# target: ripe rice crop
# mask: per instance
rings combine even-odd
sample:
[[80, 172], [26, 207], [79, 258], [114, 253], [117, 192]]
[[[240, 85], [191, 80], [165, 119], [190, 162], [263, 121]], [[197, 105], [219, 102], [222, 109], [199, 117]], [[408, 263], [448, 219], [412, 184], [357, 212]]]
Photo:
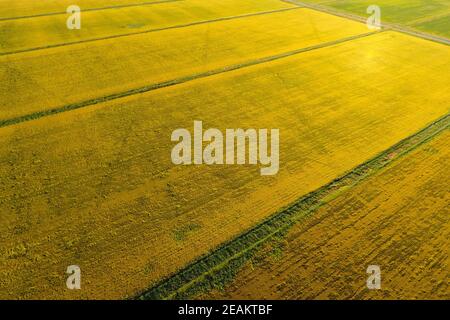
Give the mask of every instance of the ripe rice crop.
[[[295, 6], [275, 0], [260, 0], [256, 1], [250, 0], [211, 0], [207, 1], [199, 0], [165, 0], [161, 1], [146, 2], [146, 5], [121, 7], [120, 3], [111, 5], [116, 10], [103, 9], [100, 3], [90, 5], [76, 2], [81, 10], [82, 23], [80, 30], [71, 30], [66, 27], [66, 21], [69, 16], [66, 12], [67, 5], [60, 3], [55, 10], [61, 14], [44, 14], [24, 19], [9, 19], [3, 20], [0, 16], [0, 44], [0, 54], [32, 50], [86, 41], [92, 41], [104, 38], [109, 38], [184, 25], [194, 24], [201, 22], [291, 8]], [[101, 9], [89, 11], [89, 8], [99, 7]], [[0, 13], [6, 14], [0, 7]]]
[[334, 8], [343, 12], [347, 12], [364, 17], [368, 17], [367, 8], [371, 5], [376, 5], [380, 7], [382, 21], [393, 23], [414, 28], [418, 30], [427, 32], [446, 37], [450, 37], [450, 1], [446, 0], [379, 0], [375, 2], [370, 0], [306, 0], [301, 2], [312, 3]]
[[[275, 13], [163, 31], [120, 38], [5, 56], [0, 57], [0, 81], [4, 84], [0, 88], [0, 100], [5, 102], [0, 106], [0, 121], [14, 118], [56, 108], [62, 108], [88, 100], [95, 103], [105, 96], [114, 95], [167, 81], [227, 67], [282, 53], [369, 32], [363, 24], [306, 9], [297, 9], [291, 11]], [[59, 75], [56, 79], [48, 75]]]
[[[449, 299], [448, 276], [448, 262], [450, 198], [448, 191], [447, 175], [450, 170], [448, 142], [450, 138], [449, 128], [431, 141], [420, 146], [414, 151], [384, 168], [358, 185], [344, 192], [293, 227], [286, 236], [269, 245], [240, 271], [234, 280], [223, 290], [204, 294], [202, 298], [254, 299]], [[379, 265], [381, 270], [381, 290], [370, 290], [366, 288], [367, 270], [368, 265]]]
[[[189, 262], [249, 228], [279, 209], [358, 165], [448, 113], [449, 47], [394, 32], [383, 32], [224, 73], [197, 79], [184, 83], [2, 128], [0, 132], [0, 210], [3, 215], [0, 224], [0, 296], [28, 298], [115, 298], [133, 295], [181, 268]], [[207, 127], [228, 128], [279, 128], [282, 141], [280, 154], [283, 165], [276, 177], [261, 177], [258, 168], [243, 166], [174, 166], [170, 160], [170, 132], [177, 128], [190, 127], [192, 119], [202, 120]], [[83, 276], [86, 284], [82, 291], [67, 291], [61, 284], [65, 275], [61, 271], [75, 260], [89, 272]], [[38, 267], [29, 266], [38, 261]]]

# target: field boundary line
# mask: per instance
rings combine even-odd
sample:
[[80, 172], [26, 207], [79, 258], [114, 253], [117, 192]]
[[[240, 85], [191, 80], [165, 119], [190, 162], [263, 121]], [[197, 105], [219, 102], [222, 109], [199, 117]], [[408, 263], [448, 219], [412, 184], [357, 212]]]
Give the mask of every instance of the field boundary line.
[[256, 59], [241, 63], [227, 66], [222, 68], [212, 70], [186, 76], [171, 80], [153, 84], [146, 86], [100, 97], [66, 105], [52, 109], [40, 111], [25, 115], [0, 121], [0, 128], [9, 126], [45, 117], [94, 105], [125, 97], [144, 93], [163, 88], [177, 85], [198, 79], [205, 78], [224, 73], [257, 65], [262, 64], [300, 54], [302, 53], [332, 46], [380, 33], [381, 31], [376, 32], [370, 32], [356, 35], [328, 42], [321, 43], [316, 45], [265, 57]]
[[[386, 30], [390, 30], [395, 31], [426, 40], [432, 41], [438, 43], [446, 45], [450, 45], [450, 39], [442, 36], [435, 35], [428, 33], [409, 28], [408, 27], [393, 23], [382, 22], [381, 27]], [[363, 23], [366, 23], [368, 17], [362, 17], [358, 15], [351, 13], [344, 12], [327, 6], [316, 4], [310, 4], [295, 0], [281, 0], [279, 1], [292, 4], [297, 5], [301, 8], [306, 8], [352, 20]]]
[[414, 27], [421, 24], [426, 23], [432, 22], [436, 20], [450, 16], [450, 9], [447, 11], [434, 16], [420, 18], [410, 22], [411, 23], [406, 24], [407, 26]]
[[80, 44], [113, 39], [131, 36], [144, 34], [164, 31], [168, 30], [177, 29], [212, 23], [241, 19], [257, 16], [267, 15], [282, 12], [303, 9], [300, 7], [293, 7], [289, 8], [285, 8], [267, 11], [264, 11], [231, 16], [208, 20], [199, 21], [183, 24], [160, 28], [150, 29], [139, 31], [119, 34], [108, 36], [75, 41], [69, 42], [59, 43], [51, 45], [30, 48], [10, 51], [0, 53], [0, 56], [5, 56], [36, 51], [49, 49]]
[[[186, 0], [157, 0], [159, 1], [147, 2], [136, 3], [130, 4], [126, 4], [113, 6], [109, 6], [94, 8], [82, 9], [81, 13], [82, 12], [102, 11], [105, 10], [117, 9], [131, 7], [147, 6], [157, 4], [177, 2], [181, 2]], [[59, 15], [68, 14], [64, 11], [56, 12], [44, 13], [32, 15], [21, 16], [11, 17], [0, 18], [0, 22], [7, 21], [19, 20], [36, 18]]]
[[255, 226], [213, 249], [206, 254], [194, 260], [180, 270], [160, 280], [152, 287], [137, 294], [134, 299], [148, 300], [153, 299], [186, 299], [194, 295], [223, 285], [223, 281], [229, 281], [243, 263], [249, 259], [261, 245], [271, 240], [284, 235], [295, 224], [352, 187], [408, 154], [446, 130], [450, 127], [450, 114], [447, 114], [410, 136], [406, 137], [369, 160], [359, 165], [323, 186], [301, 197], [296, 201], [267, 218]]

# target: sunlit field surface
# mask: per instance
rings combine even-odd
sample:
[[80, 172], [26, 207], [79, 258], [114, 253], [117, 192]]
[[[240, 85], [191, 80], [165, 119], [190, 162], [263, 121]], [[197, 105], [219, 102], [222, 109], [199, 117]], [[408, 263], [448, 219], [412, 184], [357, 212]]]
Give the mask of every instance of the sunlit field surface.
[[[2, 65], [0, 97], [4, 103], [0, 108], [0, 120], [9, 119], [44, 110], [63, 107], [67, 105], [101, 97], [200, 73], [240, 64], [257, 59], [369, 32], [363, 24], [306, 9], [297, 9], [292, 11], [225, 21], [158, 32], [70, 46], [0, 57]], [[57, 81], [48, 75], [58, 75]]]
[[[81, 0], [81, 30], [69, 30], [66, 25], [68, 1], [0, 0], [0, 299], [102, 299], [145, 298], [225, 298], [324, 299], [448, 298], [448, 208], [448, 114], [450, 110], [450, 46], [393, 30], [370, 30], [365, 23], [287, 2], [275, 0], [215, 0], [133, 1]], [[173, 165], [171, 132], [182, 127], [192, 131], [194, 120], [203, 121], [204, 129], [273, 128], [280, 130], [280, 170], [276, 176], [261, 176], [261, 165]], [[449, 1], [383, 1], [379, 4], [387, 21], [439, 35], [448, 35]], [[305, 197], [320, 198], [320, 190], [337, 190], [336, 184], [351, 175], [344, 192], [320, 200], [321, 208], [303, 205], [309, 216], [286, 225], [286, 233], [274, 235], [270, 222]], [[383, 265], [383, 290], [375, 293], [365, 290], [366, 266], [373, 263]], [[368, 1], [310, 1], [365, 16]], [[66, 289], [66, 267], [77, 264], [82, 269], [82, 290]], [[386, 167], [374, 166], [365, 175], [355, 169], [380, 157], [391, 161]], [[227, 269], [237, 254], [241, 263]], [[259, 238], [258, 227], [272, 233]], [[402, 141], [410, 149], [394, 148]], [[213, 278], [214, 272], [224, 269], [223, 273]]]
[[[120, 6], [115, 9], [94, 10], [82, 12], [82, 29], [74, 31], [64, 27], [67, 19], [67, 14], [46, 15], [25, 19], [16, 19], [0, 20], [0, 28], [2, 32], [0, 36], [0, 54], [4, 53], [29, 50], [98, 39], [140, 33], [157, 29], [162, 29], [220, 19], [280, 10], [295, 7], [277, 0], [264, 0], [260, 1], [248, 0], [227, 0], [223, 1], [213, 0], [206, 1], [200, 0], [179, 0], [177, 1], [149, 1], [146, 5], [125, 7], [121, 8], [119, 3], [112, 6]], [[86, 9], [105, 6], [105, 1], [85, 1], [87, 4], [76, 2], [81, 10]], [[152, 41], [154, 34], [146, 34], [147, 41]], [[67, 8], [59, 4], [59, 8]], [[152, 42], [158, 42], [158, 37]], [[105, 48], [105, 54], [110, 50]]]
[[[247, 11], [273, 9], [290, 6], [283, 2], [275, 0], [260, 0], [256, 1], [252, 0], [210, 0], [208, 1], [196, 0], [99, 0], [77, 0], [75, 4], [87, 12], [94, 11], [100, 11], [113, 8], [112, 12], [125, 8], [153, 6], [153, 4], [182, 2], [189, 3], [195, 10], [186, 13], [195, 16], [197, 10], [202, 12], [206, 15], [210, 12], [217, 12], [215, 8], [220, 8], [225, 12], [242, 12]], [[0, 19], [9, 19], [25, 17], [44, 16], [54, 14], [64, 14], [67, 8], [75, 3], [70, 0], [47, 0], [43, 1], [23, 0], [16, 0], [12, 1], [6, 0], [0, 0]], [[170, 15], [170, 12], [165, 12], [166, 16]], [[163, 17], [158, 18], [163, 20]]]
[[[1, 247], [5, 249], [1, 263], [2, 284], [17, 297], [117, 298], [133, 294], [230, 238], [302, 195], [317, 188], [418, 130], [448, 112], [449, 47], [391, 32], [386, 32], [250, 67], [50, 117], [2, 128], [0, 149], [2, 189], [1, 209], [4, 214], [1, 227]], [[277, 177], [261, 177], [257, 168], [242, 166], [175, 167], [170, 161], [171, 144], [167, 134], [172, 128], [191, 127], [193, 119], [203, 119], [205, 126], [221, 128], [236, 127], [280, 128], [282, 140], [280, 157], [283, 164]], [[57, 272], [74, 260], [90, 272], [84, 275], [85, 289], [77, 292], [66, 290], [60, 284], [65, 275]]]
[[[246, 299], [421, 299], [450, 299], [450, 293], [447, 280], [449, 275], [448, 249], [450, 245], [449, 195], [447, 178], [450, 171], [449, 156], [450, 130], [445, 132], [379, 172], [362, 183], [344, 193], [292, 228], [284, 240], [269, 247], [245, 266], [232, 283], [223, 291], [212, 292], [207, 298]], [[369, 291], [365, 286], [367, 266], [375, 264], [383, 266], [382, 289]]]

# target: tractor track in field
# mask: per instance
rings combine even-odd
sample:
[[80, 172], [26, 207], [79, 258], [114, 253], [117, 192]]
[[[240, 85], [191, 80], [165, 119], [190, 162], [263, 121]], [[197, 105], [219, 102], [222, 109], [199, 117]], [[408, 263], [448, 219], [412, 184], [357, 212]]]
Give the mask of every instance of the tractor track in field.
[[309, 215], [348, 188], [354, 186], [376, 172], [409, 153], [449, 128], [450, 124], [450, 114], [447, 114], [416, 133], [402, 140], [373, 158], [318, 189], [300, 198], [292, 204], [286, 207], [247, 231], [220, 246], [209, 253], [200, 257], [179, 271], [165, 278], [149, 289], [138, 294], [133, 298], [142, 300], [157, 299], [185, 299], [208, 290], [216, 286], [221, 286], [232, 278], [243, 264], [253, 255], [256, 250], [269, 241], [285, 234], [296, 222]]
[[194, 22], [183, 24], [160, 28], [150, 29], [139, 31], [119, 34], [76, 41], [60, 43], [44, 46], [30, 48], [11, 51], [3, 52], [0, 53], [0, 56], [6, 56], [42, 50], [87, 43], [93, 42], [113, 39], [131, 36], [144, 34], [164, 31], [168, 30], [177, 29], [212, 23], [247, 18], [251, 17], [271, 14], [281, 12], [303, 9], [300, 7], [293, 7], [291, 8], [287, 8], [251, 13], [231, 16], [208, 20]]
[[[107, 6], [103, 7], [95, 8], [82, 9], [82, 13], [83, 12], [101, 11], [106, 10], [117, 9], [133, 7], [146, 6], [158, 4], [177, 2], [186, 1], [184, 0], [158, 0], [160, 1], [147, 2], [135, 3], [131, 4], [127, 4], [112, 6]], [[68, 13], [65, 11], [59, 11], [61, 12], [56, 12], [44, 13], [32, 15], [20, 16], [0, 18], [0, 22], [27, 19], [37, 18], [51, 16], [60, 15], [64, 15]]]
[[[423, 32], [406, 27], [398, 24], [382, 22], [380, 27], [385, 30], [397, 31], [408, 35], [416, 37], [435, 42], [446, 45], [450, 45], [450, 39], [442, 36], [439, 36]], [[301, 8], [306, 8], [329, 14], [353, 20], [362, 23], [366, 23], [368, 17], [362, 17], [355, 14], [343, 12], [339, 10], [334, 9], [322, 5], [314, 4], [310, 4], [295, 0], [282, 0], [280, 1], [299, 6]]]
[[328, 47], [377, 34], [383, 31], [365, 33], [315, 45], [266, 57], [260, 58], [237, 64], [231, 65], [225, 67], [183, 77], [142, 87], [91, 99], [76, 103], [66, 105], [48, 110], [40, 111], [10, 119], [0, 120], [0, 128], [17, 124], [64, 112], [70, 111], [113, 100], [143, 93], [163, 88], [177, 85], [198, 79], [205, 78], [216, 75], [277, 60], [290, 57], [296, 55], [306, 52]]

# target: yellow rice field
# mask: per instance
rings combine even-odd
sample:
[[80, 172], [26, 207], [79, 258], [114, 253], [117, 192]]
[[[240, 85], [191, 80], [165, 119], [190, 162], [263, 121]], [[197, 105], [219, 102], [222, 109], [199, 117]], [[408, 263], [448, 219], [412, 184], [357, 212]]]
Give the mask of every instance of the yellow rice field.
[[368, 32], [364, 25], [355, 22], [306, 9], [299, 9], [291, 11], [220, 22], [96, 42], [56, 48], [0, 57], [0, 81], [4, 84], [0, 88], [0, 100], [6, 102], [0, 106], [0, 120], [13, 118], [39, 111], [61, 107], [65, 105], [133, 89], [228, 66], [243, 63], [264, 57], [299, 49]]
[[[448, 249], [450, 245], [450, 196], [448, 188], [450, 130], [445, 132], [341, 195], [293, 227], [281, 244], [282, 252], [268, 250], [243, 268], [235, 279], [225, 290], [212, 292], [202, 298], [252, 299], [450, 299]], [[381, 289], [369, 290], [366, 285], [367, 277], [366, 270], [369, 265], [379, 265], [381, 272]]]
[[[0, 0], [0, 19], [34, 15], [38, 15], [56, 12], [65, 12], [65, 8], [74, 4], [73, 1], [67, 0], [48, 0], [44, 1], [22, 0], [8, 1], [10, 0]], [[82, 7], [88, 9], [99, 8], [107, 6], [111, 6], [111, 1], [107, 0], [80, 0], [76, 2]], [[125, 5], [150, 2], [155, 2], [155, 0], [115, 0], [112, 5]]]
[[[393, 32], [384, 32], [262, 64], [92, 106], [4, 128], [0, 132], [0, 206], [3, 216], [0, 226], [0, 297], [38, 298], [119, 298], [134, 294], [184, 266], [188, 262], [241, 232], [302, 195], [317, 188], [417, 131], [449, 111], [447, 102], [450, 97], [447, 87], [450, 79], [449, 47]], [[283, 165], [276, 177], [260, 177], [258, 168], [243, 166], [174, 166], [170, 160], [170, 132], [177, 128], [191, 128], [193, 120], [202, 120], [205, 126], [220, 128], [279, 128], [282, 141], [280, 155]], [[83, 291], [70, 291], [63, 288], [65, 266], [76, 263], [85, 271]]]
[[[99, 9], [100, 10], [111, 7], [115, 7], [121, 10], [127, 6], [131, 7], [134, 5], [142, 7], [149, 5], [151, 7], [154, 3], [171, 2], [186, 2], [192, 4], [194, 9], [198, 5], [204, 7], [204, 12], [215, 11], [218, 7], [225, 11], [236, 12], [240, 10], [249, 11], [262, 9], [262, 10], [286, 7], [288, 4], [275, 0], [260, 0], [256, 1], [250, 0], [210, 0], [206, 1], [192, 0], [113, 0], [77, 0], [76, 5], [80, 7], [82, 11]], [[23, 0], [16, 0], [12, 1], [6, 0], [0, 0], [0, 19], [28, 16], [45, 15], [51, 13], [65, 13], [67, 6], [74, 5], [74, 1], [70, 0], [47, 0], [43, 1]], [[165, 15], [170, 15], [170, 12], [165, 12]]]
[[[2, 21], [0, 16], [0, 54], [5, 53], [59, 45], [69, 44], [74, 42], [98, 39], [120, 35], [126, 35], [151, 30], [189, 24], [204, 21], [290, 8], [295, 6], [276, 0], [261, 0], [257, 1], [249, 0], [184, 0], [180, 1], [148, 1], [146, 5], [125, 7], [112, 10], [108, 9], [89, 11], [82, 11], [91, 7], [100, 7], [105, 6], [105, 1], [91, 1], [85, 4], [77, 2], [82, 12], [82, 22], [80, 30], [71, 30], [66, 27], [66, 21], [69, 16], [65, 12], [68, 5], [61, 3], [53, 9], [64, 13], [56, 15], [47, 15], [24, 19], [6, 20]], [[120, 2], [111, 4], [113, 6], [120, 6]], [[52, 10], [53, 4], [49, 4], [48, 10]], [[0, 8], [0, 12], [5, 16], [5, 12]], [[140, 3], [135, 0], [128, 3]]]

